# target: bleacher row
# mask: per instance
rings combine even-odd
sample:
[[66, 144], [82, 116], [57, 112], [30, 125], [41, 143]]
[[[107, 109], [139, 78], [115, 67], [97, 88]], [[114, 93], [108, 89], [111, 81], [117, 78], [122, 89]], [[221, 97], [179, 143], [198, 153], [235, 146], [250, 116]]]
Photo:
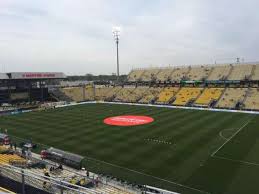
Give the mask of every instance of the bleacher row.
[[128, 82], [147, 82], [152, 81], [161, 82], [170, 81], [193, 80], [209, 80], [213, 81], [218, 80], [259, 80], [259, 64], [231, 64], [225, 65], [210, 65], [192, 66], [174, 67], [162, 68], [140, 69], [135, 69], [130, 72], [128, 76]]
[[[227, 88], [223, 87], [155, 87], [138, 86], [140, 87], [128, 86], [117, 86], [115, 87], [107, 87], [85, 88], [79, 87], [63, 88], [62, 91], [75, 101], [95, 100], [100, 101], [111, 101], [120, 102], [139, 103], [166, 104], [180, 106], [187, 106], [208, 107], [223, 108], [236, 109], [259, 110], [259, 88], [249, 88], [231, 87]], [[83, 93], [82, 90], [86, 90]]]
[[[37, 188], [43, 191], [49, 191], [48, 185], [43, 184], [44, 181], [29, 176], [28, 173], [42, 177], [47, 170], [49, 177], [58, 181], [63, 181], [69, 183], [76, 186], [78, 182], [84, 180], [84, 184], [88, 185], [92, 185], [91, 183], [92, 179], [85, 177], [85, 173], [80, 171], [81, 170], [77, 171], [73, 169], [66, 167], [61, 170], [49, 170], [51, 166], [55, 169], [56, 167], [53, 162], [53, 166], [49, 163], [44, 169], [38, 165], [34, 165], [34, 167], [28, 167], [28, 160], [20, 156], [15, 153], [9, 153], [10, 149], [8, 146], [4, 146], [0, 145], [0, 171], [6, 168], [10, 168], [10, 170], [1, 173], [7, 177], [20, 183], [21, 178], [15, 174], [15, 170], [11, 168], [15, 167], [17, 170], [17, 166], [22, 167], [21, 170], [23, 170], [27, 175], [25, 179], [27, 184]], [[85, 187], [90, 189], [88, 193], [94, 193], [99, 194], [103, 193], [112, 194], [131, 194], [132, 192], [115, 185], [104, 184], [106, 182], [101, 179], [98, 180], [98, 185]], [[85, 190], [82, 190], [82, 192], [77, 193], [85, 193]], [[62, 193], [72, 193], [68, 191]], [[9, 176], [6, 175], [8, 171]], [[52, 193], [58, 193], [56, 192], [49, 192]], [[0, 188], [0, 194], [1, 192], [1, 186]], [[6, 167], [2, 169], [1, 167]]]

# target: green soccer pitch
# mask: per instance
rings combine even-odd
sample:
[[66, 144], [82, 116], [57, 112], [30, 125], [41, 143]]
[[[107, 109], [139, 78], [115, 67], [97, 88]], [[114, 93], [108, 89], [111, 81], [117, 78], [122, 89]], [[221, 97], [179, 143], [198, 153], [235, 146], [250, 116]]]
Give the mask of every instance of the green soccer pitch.
[[[8, 128], [9, 135], [27, 139], [31, 138], [35, 142], [58, 148], [85, 156], [84, 165], [88, 170], [100, 173], [109, 174], [139, 184], [146, 184], [163, 188], [182, 193], [193, 194], [208, 193], [219, 194], [223, 193], [232, 194], [259, 193], [259, 115], [239, 113], [205, 111], [136, 106], [108, 104], [86, 104], [48, 110], [0, 117], [0, 129]], [[144, 125], [124, 127], [105, 125], [102, 120], [107, 117], [120, 115], [144, 115], [154, 117], [154, 122]]]

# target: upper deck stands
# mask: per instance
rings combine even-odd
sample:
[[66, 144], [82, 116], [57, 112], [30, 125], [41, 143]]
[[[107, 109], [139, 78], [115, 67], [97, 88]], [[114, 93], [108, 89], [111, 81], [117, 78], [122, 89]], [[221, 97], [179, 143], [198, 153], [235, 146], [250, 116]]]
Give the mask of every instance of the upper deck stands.
[[210, 67], [204, 66], [200, 66], [202, 67], [190, 67], [190, 71], [187, 73], [186, 78], [189, 80], [205, 80], [208, 76], [212, 68]]
[[170, 77], [170, 80], [179, 81], [181, 81], [186, 75], [189, 71], [191, 69], [188, 67], [178, 67], [180, 68], [175, 68]]
[[157, 81], [161, 81], [162, 82], [167, 81], [171, 79], [171, 75], [174, 70], [175, 69], [168, 67], [170, 68], [165, 68], [161, 69], [159, 73], [156, 75], [156, 79]]
[[134, 82], [139, 81], [143, 81], [147, 82], [153, 80], [155, 80], [159, 82], [170, 81], [193, 80], [193, 81], [198, 80], [196, 81], [210, 80], [214, 81], [221, 80], [259, 80], [259, 64], [222, 64], [218, 65], [209, 65], [193, 66], [169, 67], [165, 68], [137, 69], [131, 71], [128, 77], [128, 81]]
[[229, 65], [226, 65], [222, 66], [216, 66], [212, 68], [212, 72], [211, 73], [208, 77], [207, 80], [226, 80], [228, 76], [231, 69], [231, 66]]
[[232, 70], [230, 74], [227, 79], [230, 80], [242, 80], [249, 79], [252, 73], [252, 71], [253, 65], [249, 64], [246, 64], [242, 65], [234, 65]]
[[128, 77], [128, 81], [133, 82], [135, 82], [139, 80], [144, 72], [145, 72], [145, 70], [139, 69], [134, 69], [136, 70], [132, 70], [129, 74]]
[[157, 69], [152, 69], [145, 71], [142, 75], [140, 79], [142, 80], [140, 81], [147, 81], [156, 80], [156, 76], [159, 72], [161, 70]]
[[259, 64], [257, 64], [256, 66], [255, 64], [253, 71], [252, 70], [251, 80], [259, 80]]

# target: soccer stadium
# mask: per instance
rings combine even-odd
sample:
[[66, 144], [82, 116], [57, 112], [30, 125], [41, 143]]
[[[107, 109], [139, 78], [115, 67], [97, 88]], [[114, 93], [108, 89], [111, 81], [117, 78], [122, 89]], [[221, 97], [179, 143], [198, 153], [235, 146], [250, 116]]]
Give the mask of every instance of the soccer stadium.
[[[26, 170], [25, 181], [31, 188], [35, 187], [43, 192], [51, 192], [52, 187], [45, 187], [44, 177], [37, 177], [38, 181], [29, 180], [26, 176], [35, 176], [41, 174], [46, 167], [52, 169], [48, 176], [72, 183], [74, 178], [79, 186], [82, 180], [82, 169], [86, 169], [93, 176], [97, 176], [100, 183], [97, 187], [96, 178], [91, 178], [89, 174], [84, 180], [84, 184], [87, 189], [86, 193], [136, 193], [145, 191], [149, 192], [186, 193], [254, 193], [259, 190], [257, 182], [257, 175], [259, 162], [257, 140], [259, 119], [258, 115], [259, 105], [259, 64], [253, 63], [246, 64], [227, 64], [164, 68], [134, 69], [128, 74], [127, 80], [117, 85], [97, 85], [90, 83], [81, 86], [64, 86], [63, 81], [66, 77], [63, 73], [33, 73], [29, 72], [21, 73], [9, 73], [1, 75], [1, 83], [12, 87], [1, 90], [1, 103], [5, 105], [1, 110], [0, 125], [2, 132], [2, 142], [0, 159], [5, 179], [13, 179], [19, 183], [19, 168]], [[69, 167], [60, 173], [59, 166], [54, 166], [55, 162]], [[50, 163], [44, 163], [38, 158], [42, 158]], [[28, 156], [33, 158], [28, 164]], [[79, 173], [75, 179], [73, 173]], [[55, 87], [49, 83], [56, 83]]]
[[0, 193], [39, 194], [253, 194], [259, 193], [259, 98], [258, 25], [258, 12], [259, 2], [255, 0], [205, 1], [200, 0], [192, 1], [169, 0], [151, 1], [144, 0], [106, 1], [102, 0], [94, 1], [76, 0], [53, 1], [52, 0], [0, 1], [0, 180]]

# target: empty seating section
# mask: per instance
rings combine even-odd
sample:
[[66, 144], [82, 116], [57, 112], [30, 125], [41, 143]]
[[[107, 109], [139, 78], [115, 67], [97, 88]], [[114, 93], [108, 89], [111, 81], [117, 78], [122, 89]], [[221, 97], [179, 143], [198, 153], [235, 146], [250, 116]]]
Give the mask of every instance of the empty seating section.
[[175, 68], [170, 77], [170, 79], [176, 81], [181, 81], [185, 76], [186, 78], [186, 74], [189, 72], [189, 68], [187, 67], [183, 67], [179, 68]]
[[148, 87], [138, 87], [132, 91], [131, 96], [130, 94], [127, 98], [127, 102], [137, 102], [141, 99], [144, 94], [148, 89]]
[[226, 80], [229, 74], [232, 67], [229, 65], [226, 65], [222, 66], [214, 66], [212, 69], [211, 73], [208, 77], [207, 80]]
[[233, 65], [233, 68], [228, 78], [228, 80], [240, 80], [249, 79], [251, 76], [253, 65], [247, 64], [243, 65]]
[[75, 87], [63, 88], [62, 91], [63, 92], [70, 98], [75, 101], [81, 101], [90, 100], [94, 100], [94, 91], [93, 87], [86, 86], [85, 88], [83, 87]]
[[105, 100], [111, 97], [115, 94], [117, 90], [116, 89], [118, 88], [110, 87], [102, 87], [98, 88], [95, 88], [95, 100]]
[[173, 71], [173, 68], [163, 68], [163, 70], [162, 68], [156, 76], [156, 80], [159, 81], [163, 82], [165, 81], [169, 81], [167, 80], [171, 79], [171, 75]]
[[62, 91], [63, 93], [74, 101], [83, 101], [83, 88], [81, 87], [71, 87], [67, 88], [63, 88]]
[[13, 160], [25, 161], [26, 160], [17, 155], [13, 154], [14, 155], [10, 154], [0, 154], [0, 165], [3, 165], [8, 164]]
[[86, 86], [85, 89], [84, 100], [94, 100], [94, 88], [91, 86]]
[[221, 95], [224, 90], [224, 88], [205, 88], [203, 92], [195, 102], [195, 104], [200, 105], [204, 105], [208, 106], [213, 100], [217, 100], [219, 99]]
[[257, 65], [256, 66], [255, 64], [254, 69], [252, 73], [251, 80], [259, 80], [259, 64]]
[[259, 110], [259, 89], [257, 88], [251, 88], [248, 92], [246, 98], [244, 102], [245, 107], [243, 108], [248, 109], [254, 109]]
[[177, 87], [168, 87], [166, 88], [165, 88], [159, 93], [158, 98], [156, 102], [159, 104], [167, 104], [175, 95], [178, 92], [179, 88]]
[[186, 76], [187, 79], [190, 80], [205, 80], [208, 76], [211, 70], [211, 67], [201, 66], [199, 67], [191, 67], [189, 72]]
[[148, 103], [152, 101], [150, 100], [153, 100], [157, 97], [160, 92], [161, 92], [162, 88], [148, 88], [148, 90], [146, 90], [146, 91], [143, 95], [143, 96], [139, 102], [142, 103]]
[[136, 87], [123, 87], [125, 88], [121, 88], [117, 93], [115, 99], [114, 97], [114, 101], [128, 102], [128, 99], [129, 97], [132, 93], [135, 88]]
[[156, 75], [158, 74], [160, 70], [158, 69], [148, 69], [150, 70], [146, 70], [141, 77], [141, 81], [145, 81], [147, 82], [152, 80], [156, 80]]
[[235, 108], [235, 107], [238, 102], [242, 102], [244, 99], [246, 94], [247, 88], [226, 88], [226, 89], [222, 96], [218, 102], [216, 106], [220, 108]]
[[143, 81], [147, 82], [153, 80], [165, 82], [163, 81], [170, 81], [193, 80], [245, 80], [243, 79], [259, 80], [259, 64], [254, 65], [250, 64], [234, 64], [236, 65], [226, 64], [227, 65], [221, 64], [223, 65], [212, 65], [210, 66], [206, 65], [202, 66], [176, 67], [158, 68], [142, 69], [138, 69], [132, 70], [128, 76], [128, 81], [133, 82], [139, 81]]
[[145, 70], [139, 69], [135, 69], [137, 70], [133, 70], [129, 73], [128, 77], [128, 81], [133, 82], [138, 81], [141, 77]]
[[183, 89], [182, 87], [178, 93], [177, 93], [175, 97], [175, 102], [174, 100], [173, 105], [185, 105], [191, 100], [195, 100], [201, 93], [203, 89], [201, 88], [191, 88], [183, 87]]

